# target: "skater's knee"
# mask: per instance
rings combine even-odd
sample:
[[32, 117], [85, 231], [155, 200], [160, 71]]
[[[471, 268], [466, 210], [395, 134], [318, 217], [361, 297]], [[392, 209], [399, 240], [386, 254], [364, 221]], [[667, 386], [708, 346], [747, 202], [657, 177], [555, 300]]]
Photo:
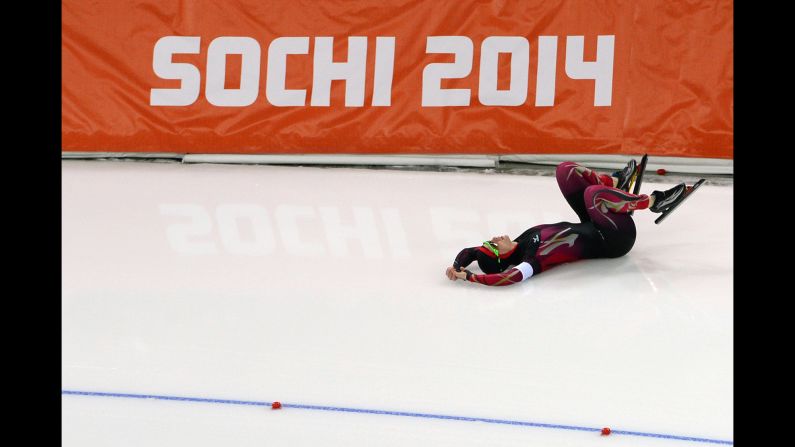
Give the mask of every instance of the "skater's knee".
[[576, 162], [567, 161], [559, 164], [556, 169], [558, 171], [566, 171], [576, 167], [579, 166]]
[[559, 180], [563, 180], [567, 179], [571, 172], [580, 166], [574, 162], [567, 161], [559, 164], [556, 168], [556, 176]]

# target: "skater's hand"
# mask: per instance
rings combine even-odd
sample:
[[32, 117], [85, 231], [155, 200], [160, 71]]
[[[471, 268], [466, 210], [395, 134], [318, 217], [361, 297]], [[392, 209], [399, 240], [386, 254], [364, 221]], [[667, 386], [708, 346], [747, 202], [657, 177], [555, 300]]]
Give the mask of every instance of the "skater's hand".
[[449, 280], [454, 281], [457, 279], [456, 275], [454, 274], [458, 272], [456, 272], [454, 267], [452, 266], [451, 266], [447, 268], [445, 273]]
[[463, 271], [456, 271], [454, 267], [453, 268], [452, 266], [447, 268], [446, 272], [447, 278], [453, 281], [454, 281], [458, 279], [466, 279], [466, 271], [462, 270]]

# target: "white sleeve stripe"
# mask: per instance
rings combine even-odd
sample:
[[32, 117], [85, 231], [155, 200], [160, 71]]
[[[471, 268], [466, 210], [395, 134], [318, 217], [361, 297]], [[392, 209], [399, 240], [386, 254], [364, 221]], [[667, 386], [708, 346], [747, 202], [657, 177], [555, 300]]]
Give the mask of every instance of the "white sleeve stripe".
[[521, 281], [523, 281], [529, 278], [534, 274], [533, 269], [531, 265], [527, 262], [523, 262], [517, 266], [516, 267], [522, 274], [523, 276]]

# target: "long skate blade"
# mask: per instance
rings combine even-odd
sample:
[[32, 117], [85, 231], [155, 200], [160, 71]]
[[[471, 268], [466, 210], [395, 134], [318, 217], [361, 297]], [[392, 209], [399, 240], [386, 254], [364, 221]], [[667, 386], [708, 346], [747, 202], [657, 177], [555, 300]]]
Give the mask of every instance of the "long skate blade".
[[686, 192], [682, 199], [670, 207], [669, 209], [662, 213], [662, 215], [655, 220], [655, 224], [659, 224], [670, 214], [692, 195], [705, 181], [705, 179], [701, 179], [694, 184], [690, 190]]
[[[647, 158], [648, 160], [648, 154], [644, 154], [639, 164], [637, 177], [634, 184], [633, 195], [637, 195], [639, 193], [643, 178], [644, 173], [646, 168]], [[634, 210], [628, 213], [633, 216]]]

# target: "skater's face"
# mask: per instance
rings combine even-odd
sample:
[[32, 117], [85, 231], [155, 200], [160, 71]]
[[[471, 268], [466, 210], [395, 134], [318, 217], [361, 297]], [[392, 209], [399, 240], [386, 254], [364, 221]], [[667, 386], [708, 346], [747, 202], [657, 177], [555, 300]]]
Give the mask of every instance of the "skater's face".
[[509, 252], [512, 248], [512, 242], [509, 236], [505, 235], [497, 236], [493, 237], [490, 241], [497, 246], [500, 253], [505, 253]]

